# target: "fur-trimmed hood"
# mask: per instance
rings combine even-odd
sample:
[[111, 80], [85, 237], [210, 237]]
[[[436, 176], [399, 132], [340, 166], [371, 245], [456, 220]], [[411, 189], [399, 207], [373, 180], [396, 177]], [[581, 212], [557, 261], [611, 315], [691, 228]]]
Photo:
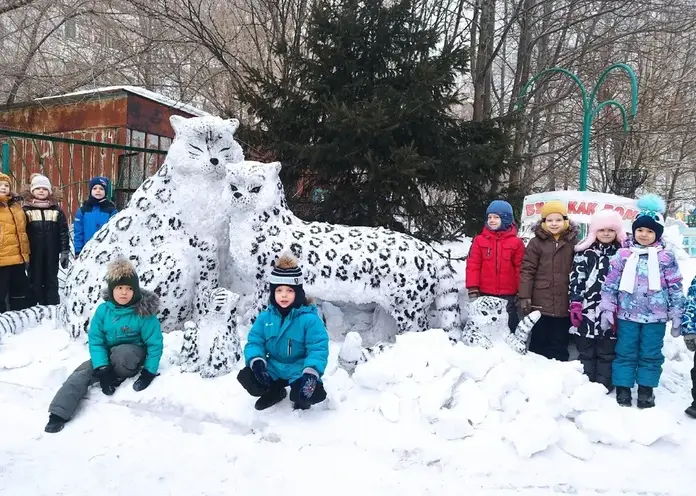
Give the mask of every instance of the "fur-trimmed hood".
[[[157, 315], [160, 307], [160, 300], [158, 295], [148, 290], [141, 289], [142, 298], [136, 303], [132, 305], [132, 307], [138, 316], [145, 317], [153, 315]], [[109, 292], [108, 288], [103, 288], [100, 296], [105, 300], [113, 303], [113, 299]]]
[[[569, 224], [568, 229], [561, 234], [560, 239], [567, 241], [573, 240], [579, 236], [580, 228], [578, 224], [571, 220], [568, 221]], [[533, 231], [536, 236], [544, 240], [546, 240], [552, 237], [552, 234], [543, 229], [541, 221], [537, 221], [533, 228]]]
[[[31, 192], [29, 185], [25, 185], [21, 191], [20, 196], [25, 204], [32, 205], [32, 203], [35, 198]], [[50, 206], [58, 205], [61, 201], [63, 197], [62, 190], [55, 190], [48, 196], [47, 200], [50, 204]]]

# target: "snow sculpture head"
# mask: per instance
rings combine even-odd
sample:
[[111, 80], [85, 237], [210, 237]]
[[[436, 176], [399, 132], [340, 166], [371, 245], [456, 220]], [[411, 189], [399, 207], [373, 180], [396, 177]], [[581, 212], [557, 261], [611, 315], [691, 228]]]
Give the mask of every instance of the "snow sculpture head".
[[175, 138], [168, 152], [168, 161], [177, 165], [171, 170], [174, 181], [178, 177], [184, 176], [199, 175], [210, 178], [222, 179], [226, 172], [226, 164], [232, 162], [240, 162], [244, 159], [241, 147], [234, 139], [234, 135], [239, 125], [239, 121], [235, 119], [224, 120], [218, 117], [202, 117], [186, 118], [178, 116], [170, 116], [170, 122], [176, 134]]
[[484, 296], [478, 298], [471, 303], [468, 308], [468, 323], [486, 332], [496, 330], [503, 327], [507, 329], [507, 322], [506, 301], [502, 299], [488, 296]]
[[262, 211], [267, 210], [279, 205], [284, 207], [285, 197], [283, 187], [279, 174], [282, 165], [278, 162], [268, 164], [252, 161], [245, 161], [234, 166], [230, 173], [229, 182], [232, 193], [232, 204], [239, 212]]

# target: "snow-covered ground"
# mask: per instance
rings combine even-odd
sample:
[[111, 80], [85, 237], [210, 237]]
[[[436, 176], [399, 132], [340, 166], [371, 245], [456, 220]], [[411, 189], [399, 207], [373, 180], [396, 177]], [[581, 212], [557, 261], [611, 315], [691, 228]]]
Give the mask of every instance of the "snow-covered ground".
[[[682, 414], [689, 401], [691, 358], [680, 339], [667, 338], [664, 351], [667, 359], [655, 410], [620, 409], [602, 387], [587, 383], [577, 362], [557, 363], [534, 355], [520, 356], [503, 347], [486, 350], [450, 345], [441, 330], [401, 336], [394, 347], [358, 368], [352, 378], [335, 364], [339, 343], [334, 342], [325, 380], [328, 400], [309, 411], [292, 411], [289, 401], [259, 413], [232, 374], [211, 380], [180, 372], [174, 362], [182, 339], [181, 333], [168, 334], [160, 375], [147, 390], [137, 394], [127, 380], [111, 398], [92, 388], [76, 417], [59, 434], [44, 434], [48, 403], [66, 376], [88, 356], [85, 344], [69, 341], [67, 334], [48, 323], [16, 336], [5, 337], [0, 347], [0, 495], [148, 495], [307, 494], [494, 495], [594, 494], [693, 495], [696, 481], [696, 422]], [[329, 309], [333, 337], [360, 326], [370, 326], [373, 317], [356, 309]], [[694, 261], [684, 261], [682, 266], [687, 284], [696, 272]]]

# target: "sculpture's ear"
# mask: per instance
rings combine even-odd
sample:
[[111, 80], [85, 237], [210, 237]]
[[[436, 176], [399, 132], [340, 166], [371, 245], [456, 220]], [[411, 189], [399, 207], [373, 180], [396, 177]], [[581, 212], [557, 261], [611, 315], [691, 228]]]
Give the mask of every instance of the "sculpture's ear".
[[181, 116], [177, 115], [172, 115], [169, 120], [172, 127], [176, 134], [179, 134], [183, 128], [187, 119]]
[[234, 134], [238, 128], [240, 124], [239, 120], [237, 119], [232, 118], [225, 121], [225, 123], [228, 128], [232, 134]]
[[282, 164], [279, 162], [275, 162], [272, 164], [275, 175], [275, 176], [279, 176], [279, 174], [282, 168]]

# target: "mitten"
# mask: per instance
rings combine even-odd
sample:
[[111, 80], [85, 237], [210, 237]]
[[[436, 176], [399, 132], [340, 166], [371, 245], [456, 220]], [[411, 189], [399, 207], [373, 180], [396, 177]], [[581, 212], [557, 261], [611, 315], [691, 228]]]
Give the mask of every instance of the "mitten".
[[578, 328], [582, 323], [583, 318], [582, 311], [582, 302], [571, 302], [569, 306], [569, 310], [571, 323], [573, 327]]
[[680, 330], [681, 324], [681, 320], [678, 316], [672, 319], [671, 335], [676, 338], [680, 336], [681, 334]]
[[528, 298], [524, 298], [519, 300], [519, 307], [522, 314], [526, 316], [527, 315], [532, 312], [531, 311], [532, 301]]
[[254, 359], [251, 365], [251, 369], [256, 379], [261, 385], [266, 386], [270, 386], [273, 381], [271, 377], [268, 373], [266, 364], [264, 360], [260, 359]]
[[686, 346], [689, 351], [696, 352], [696, 334], [685, 334], [684, 337], [684, 341]]
[[473, 287], [468, 289], [468, 293], [469, 301], [473, 301], [479, 297], [480, 293], [478, 288], [473, 288]]
[[311, 373], [304, 373], [300, 379], [299, 395], [301, 399], [306, 401], [310, 399], [314, 393], [318, 382], [318, 379], [316, 375]]
[[99, 380], [102, 391], [105, 395], [113, 395], [120, 382], [113, 369], [110, 365], [106, 366], [100, 367], [94, 371], [95, 374]]
[[601, 313], [600, 321], [602, 328], [606, 330], [615, 329], [615, 318], [613, 312], [605, 311]]
[[68, 251], [64, 251], [60, 253], [60, 264], [63, 269], [67, 269], [68, 268], [69, 260], [69, 253]]
[[138, 379], [133, 383], [133, 389], [138, 392], [143, 390], [147, 388], [158, 374], [154, 374], [145, 369], [143, 369]]

